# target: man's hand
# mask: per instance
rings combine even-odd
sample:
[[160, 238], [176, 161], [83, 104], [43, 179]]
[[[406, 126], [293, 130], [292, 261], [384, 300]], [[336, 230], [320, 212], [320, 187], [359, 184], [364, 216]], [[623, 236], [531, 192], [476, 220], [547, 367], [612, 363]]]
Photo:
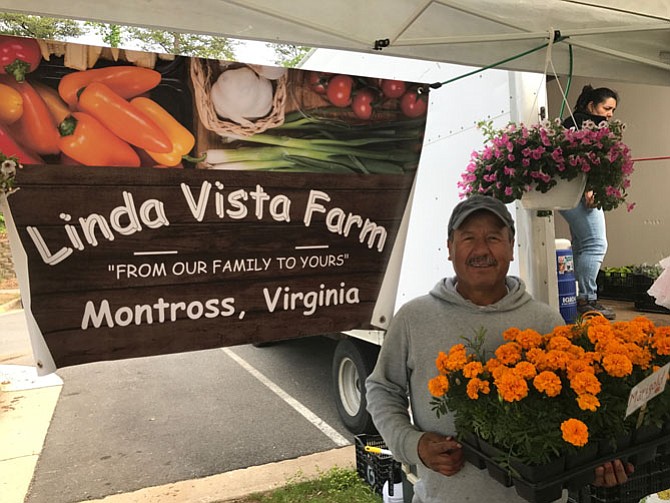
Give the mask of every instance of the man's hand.
[[462, 446], [451, 436], [446, 437], [440, 434], [427, 432], [423, 434], [418, 443], [418, 453], [421, 460], [426, 466], [435, 471], [444, 475], [449, 476], [453, 475], [459, 472], [463, 466], [464, 462], [464, 458]]
[[634, 472], [634, 468], [632, 464], [628, 463], [624, 464], [621, 460], [617, 459], [606, 463], [595, 468], [595, 478], [592, 485], [603, 487], [612, 487], [623, 483], [627, 481], [629, 475]]

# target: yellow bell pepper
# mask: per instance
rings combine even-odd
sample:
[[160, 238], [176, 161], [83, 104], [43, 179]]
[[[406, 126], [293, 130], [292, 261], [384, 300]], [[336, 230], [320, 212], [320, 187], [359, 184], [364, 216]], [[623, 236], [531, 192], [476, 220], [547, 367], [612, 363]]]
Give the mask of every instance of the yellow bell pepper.
[[0, 84], [0, 122], [4, 124], [11, 124], [20, 118], [23, 113], [23, 99], [21, 94], [8, 85]]
[[65, 102], [61, 98], [56, 89], [50, 87], [44, 84], [37, 82], [32, 82], [33, 87], [37, 92], [41, 96], [55, 120], [57, 124], [60, 124], [63, 120], [69, 116], [71, 112]]
[[148, 98], [142, 97], [136, 97], [131, 100], [131, 104], [138, 108], [153, 120], [171, 140], [173, 147], [172, 151], [168, 153], [161, 153], [146, 151], [159, 165], [171, 167], [177, 166], [181, 163], [184, 156], [188, 157], [189, 153], [195, 144], [195, 139], [192, 133], [180, 123], [168, 112], [164, 108], [154, 101]]

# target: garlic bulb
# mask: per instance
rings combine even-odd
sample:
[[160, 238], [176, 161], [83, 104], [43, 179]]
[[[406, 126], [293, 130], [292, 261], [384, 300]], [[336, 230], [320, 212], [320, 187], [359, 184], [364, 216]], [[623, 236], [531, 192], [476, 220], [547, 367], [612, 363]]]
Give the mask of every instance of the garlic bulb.
[[250, 66], [257, 74], [270, 80], [277, 80], [283, 76], [287, 73], [287, 68], [283, 67], [259, 65], [252, 64], [248, 66]]
[[273, 90], [271, 82], [266, 78], [259, 75], [248, 67], [228, 70], [223, 72], [212, 86], [209, 97], [216, 112], [220, 117], [229, 119], [241, 125], [251, 125], [251, 120], [265, 116], [271, 111], [273, 102]]

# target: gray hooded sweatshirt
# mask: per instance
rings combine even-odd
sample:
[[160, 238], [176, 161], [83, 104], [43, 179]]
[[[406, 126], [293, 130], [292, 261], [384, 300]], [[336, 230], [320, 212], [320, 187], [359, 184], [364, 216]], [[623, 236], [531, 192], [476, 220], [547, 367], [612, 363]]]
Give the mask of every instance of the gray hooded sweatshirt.
[[[420, 481], [414, 487], [414, 503], [438, 503], [489, 502], [494, 503], [523, 502], [513, 487], [506, 488], [489, 476], [487, 471], [466, 463], [460, 472], [450, 477], [437, 473], [423, 465], [418, 455], [418, 440], [424, 432], [434, 432], [446, 435], [456, 435], [450, 414], [438, 419], [430, 404], [431, 396], [428, 390], [428, 381], [437, 374], [435, 359], [440, 351], [447, 352], [453, 345], [464, 342], [461, 337], [472, 337], [481, 326], [487, 330], [485, 350], [492, 353], [503, 341], [501, 335], [508, 327], [533, 328], [541, 333], [548, 333], [556, 326], [565, 324], [560, 313], [546, 304], [534, 300], [526, 291], [524, 283], [517, 277], [507, 277], [509, 293], [497, 303], [486, 306], [478, 306], [465, 299], [456, 291], [454, 278], [441, 280], [429, 294], [413, 300], [402, 306], [393, 319], [386, 335], [375, 369], [366, 381], [367, 393], [367, 407], [378, 430], [398, 461], [417, 466]], [[411, 419], [408, 411], [411, 396]]]

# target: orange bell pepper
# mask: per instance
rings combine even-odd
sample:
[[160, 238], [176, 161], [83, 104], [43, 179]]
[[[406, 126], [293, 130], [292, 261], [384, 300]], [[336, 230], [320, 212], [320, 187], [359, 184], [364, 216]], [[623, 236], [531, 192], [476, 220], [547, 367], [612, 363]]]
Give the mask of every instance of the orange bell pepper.
[[54, 88], [39, 82], [31, 82], [31, 84], [38, 93], [41, 96], [55, 120], [56, 124], [60, 124], [66, 117], [70, 115], [70, 111], [68, 107]]
[[195, 139], [192, 133], [173, 117], [170, 113], [157, 103], [149, 98], [141, 97], [136, 97], [129, 102], [150, 117], [163, 131], [168, 136], [172, 143], [173, 148], [171, 152], [167, 153], [160, 153], [147, 150], [147, 152], [158, 164], [173, 168], [181, 163], [183, 156], [187, 156], [195, 144]]
[[23, 100], [20, 93], [9, 86], [0, 83], [0, 122], [4, 124], [11, 124], [20, 118], [23, 113]]
[[7, 85], [19, 92], [23, 101], [23, 115], [12, 126], [12, 130], [20, 143], [39, 154], [59, 154], [59, 137], [56, 123], [44, 101], [28, 81], [17, 82], [12, 76], [0, 75], [0, 83]]
[[60, 147], [63, 153], [70, 158], [87, 166], [111, 166], [140, 167], [140, 158], [132, 147], [109, 130], [95, 118], [87, 113], [75, 112], [59, 125], [60, 136]]
[[170, 153], [173, 148], [172, 143], [169, 138], [156, 123], [143, 112], [113, 91], [107, 85], [97, 82], [93, 82], [83, 89], [79, 96], [78, 106], [80, 110], [88, 113], [96, 118], [106, 127], [120, 138], [131, 144], [148, 151], [163, 153]]
[[77, 103], [77, 96], [81, 89], [94, 82], [99, 82], [105, 84], [123, 98], [128, 99], [138, 96], [156, 87], [161, 82], [161, 74], [156, 70], [133, 66], [111, 66], [109, 67], [73, 72], [62, 77], [58, 89], [60, 95], [70, 107], [75, 107]]

